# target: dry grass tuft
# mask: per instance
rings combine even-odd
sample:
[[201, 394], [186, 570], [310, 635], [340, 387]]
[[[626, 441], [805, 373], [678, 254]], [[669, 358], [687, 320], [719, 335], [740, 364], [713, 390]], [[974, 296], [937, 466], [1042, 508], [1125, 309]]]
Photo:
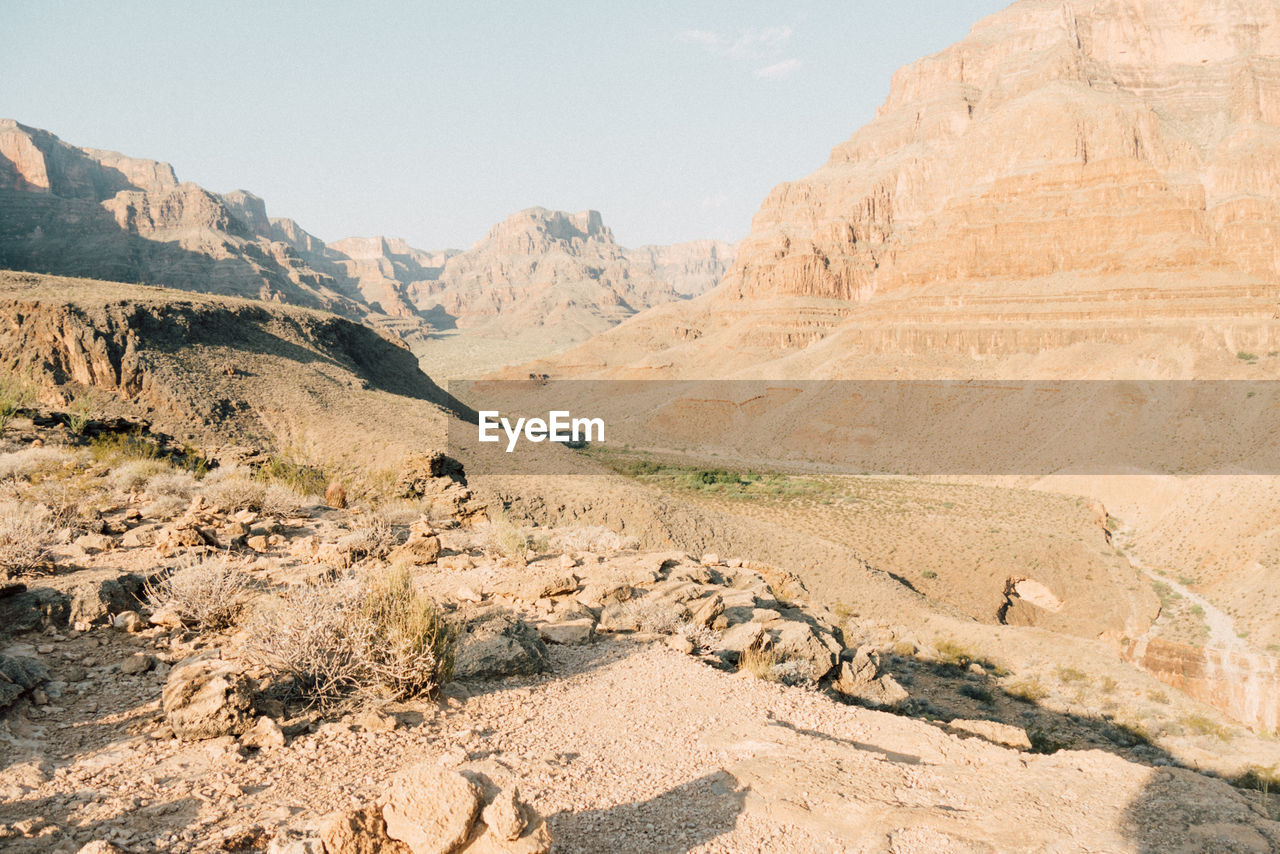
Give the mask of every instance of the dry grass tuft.
[[39, 564], [55, 535], [51, 511], [41, 506], [24, 502], [6, 501], [0, 504], [0, 569], [6, 573], [30, 570]]
[[350, 578], [294, 589], [261, 608], [249, 625], [249, 650], [262, 664], [294, 678], [306, 698], [326, 709], [374, 698], [402, 699], [430, 694], [452, 677], [455, 635], [432, 599], [415, 591], [408, 571], [388, 570], [362, 578]]

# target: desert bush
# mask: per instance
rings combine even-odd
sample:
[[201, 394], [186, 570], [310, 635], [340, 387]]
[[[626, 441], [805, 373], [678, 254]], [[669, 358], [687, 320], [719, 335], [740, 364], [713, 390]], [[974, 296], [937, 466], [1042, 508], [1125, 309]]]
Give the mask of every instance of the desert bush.
[[147, 588], [147, 596], [155, 608], [176, 611], [184, 621], [208, 630], [221, 630], [234, 625], [246, 607], [253, 590], [251, 578], [241, 563], [221, 556], [204, 558], [182, 566]]
[[1069, 667], [1059, 667], [1057, 673], [1058, 678], [1063, 684], [1078, 683], [1087, 683], [1089, 679], [1088, 675], [1078, 669]]
[[0, 432], [7, 426], [20, 410], [28, 406], [34, 401], [36, 394], [36, 386], [31, 377], [7, 372], [0, 375]]
[[968, 649], [949, 639], [940, 639], [934, 642], [934, 647], [937, 653], [938, 661], [961, 668], [967, 668], [977, 657]]
[[812, 686], [816, 682], [812, 663], [806, 659], [787, 657], [773, 648], [762, 648], [753, 646], [744, 651], [739, 658], [739, 670], [748, 672], [757, 678], [767, 681], [796, 686]]
[[159, 459], [149, 458], [127, 460], [112, 470], [107, 480], [115, 489], [126, 492], [136, 492], [142, 489], [152, 479], [172, 472], [172, 467], [166, 462]]
[[991, 690], [982, 684], [972, 683], [965, 683], [958, 688], [958, 692], [964, 696], [979, 702], [986, 704], [990, 704], [994, 702], [994, 696]]
[[501, 556], [522, 564], [526, 562], [530, 543], [528, 535], [513, 522], [504, 509], [496, 508], [489, 512], [489, 521], [484, 533], [486, 546], [491, 551]]
[[1233, 736], [1231, 730], [1203, 715], [1193, 714], [1182, 719], [1182, 724], [1193, 733], [1204, 736], [1211, 736], [1223, 741], [1229, 741]]
[[694, 652], [699, 654], [713, 649], [719, 639], [719, 633], [705, 626], [692, 622], [686, 622], [678, 626], [676, 633], [687, 640], [692, 644]]
[[248, 650], [261, 663], [293, 678], [306, 699], [326, 709], [376, 697], [399, 699], [430, 694], [451, 678], [456, 636], [433, 601], [413, 588], [409, 572], [390, 570], [360, 579], [352, 577], [292, 590], [260, 609], [250, 623]]
[[30, 500], [45, 507], [51, 515], [51, 523], [56, 528], [76, 531], [89, 529], [90, 525], [100, 520], [106, 494], [95, 477], [77, 476], [65, 478], [53, 478], [42, 480], [28, 491], [27, 496]]
[[640, 545], [636, 538], [621, 535], [607, 528], [597, 526], [557, 529], [548, 539], [548, 549], [561, 552], [583, 552], [599, 554], [608, 554], [637, 549]]
[[92, 417], [95, 406], [95, 400], [91, 391], [86, 391], [72, 402], [67, 413], [67, 425], [74, 434], [83, 435], [88, 425], [92, 421]]
[[145, 482], [145, 491], [156, 497], [170, 497], [178, 499], [189, 499], [199, 487], [199, 482], [190, 472], [181, 470], [169, 469], [153, 475]]
[[312, 502], [308, 496], [299, 493], [287, 485], [275, 483], [266, 484], [260, 504], [260, 511], [266, 514], [281, 517], [294, 515], [303, 507]]
[[38, 476], [62, 469], [75, 460], [75, 455], [64, 449], [55, 447], [29, 447], [22, 450], [0, 455], [0, 480], [14, 479], [19, 480], [30, 480]]
[[658, 634], [675, 634], [689, 619], [691, 614], [688, 608], [682, 604], [650, 595], [628, 600], [621, 605], [620, 618], [623, 623], [637, 625], [640, 631]]
[[1029, 703], [1034, 703], [1044, 699], [1048, 696], [1049, 692], [1036, 678], [1030, 677], [1012, 683], [1005, 687], [1006, 693], [1018, 700]]
[[7, 573], [28, 570], [38, 565], [54, 536], [52, 514], [45, 507], [25, 502], [5, 501], [0, 504], [0, 569]]
[[201, 492], [210, 503], [231, 512], [248, 511], [261, 512], [266, 498], [267, 486], [261, 482], [255, 481], [238, 469], [218, 469], [205, 478], [202, 485]]
[[390, 551], [402, 542], [398, 529], [383, 514], [375, 514], [361, 520], [353, 530], [339, 539], [337, 543], [341, 566], [347, 567], [367, 558], [385, 559]]
[[272, 456], [267, 462], [258, 468], [254, 475], [254, 479], [264, 483], [282, 485], [299, 495], [323, 495], [330, 479], [323, 470], [315, 466], [298, 462], [283, 456]]

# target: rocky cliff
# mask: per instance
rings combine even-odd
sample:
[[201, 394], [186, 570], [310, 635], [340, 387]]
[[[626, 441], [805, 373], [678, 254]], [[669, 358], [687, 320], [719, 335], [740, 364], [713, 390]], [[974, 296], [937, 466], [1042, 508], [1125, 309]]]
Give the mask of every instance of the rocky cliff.
[[[328, 245], [290, 218], [269, 217], [264, 200], [242, 189], [220, 195], [179, 179], [169, 164], [71, 145], [48, 132], [0, 119], [0, 268], [159, 284], [179, 289], [260, 299], [330, 310], [400, 337], [422, 350], [431, 334], [456, 328], [477, 329], [502, 317], [493, 333], [501, 340], [530, 328], [559, 326], [560, 347], [577, 343], [642, 309], [709, 289], [724, 274], [733, 249], [713, 240], [630, 251], [618, 246], [596, 211], [573, 215], [534, 209], [516, 214], [468, 251], [422, 251], [394, 237], [350, 238]], [[537, 356], [548, 343], [540, 338], [523, 357]]]
[[1280, 6], [1270, 0], [1163, 3], [1147, 0], [1023, 0], [981, 22], [958, 44], [899, 70], [875, 119], [833, 150], [827, 163], [805, 178], [778, 186], [763, 203], [728, 275], [706, 304], [663, 313], [572, 361], [581, 366], [641, 359], [646, 368], [687, 365], [729, 347], [741, 352], [738, 367], [783, 357], [837, 334], [841, 343], [826, 355], [896, 353], [1000, 356], [1096, 343], [1125, 345], [1146, 334], [1230, 350], [1278, 346], [1272, 308], [1280, 288]]

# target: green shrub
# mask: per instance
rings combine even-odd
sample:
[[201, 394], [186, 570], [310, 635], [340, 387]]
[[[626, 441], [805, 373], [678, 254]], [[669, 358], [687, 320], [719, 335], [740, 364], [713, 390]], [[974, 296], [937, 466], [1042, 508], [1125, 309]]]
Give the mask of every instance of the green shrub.
[[266, 483], [275, 483], [285, 486], [302, 495], [323, 495], [329, 482], [326, 473], [320, 468], [288, 459], [280, 456], [272, 456], [268, 461], [258, 468], [254, 475], [254, 479]]
[[32, 379], [28, 376], [10, 373], [0, 374], [0, 432], [4, 429], [21, 410], [31, 405], [36, 396], [36, 387]]

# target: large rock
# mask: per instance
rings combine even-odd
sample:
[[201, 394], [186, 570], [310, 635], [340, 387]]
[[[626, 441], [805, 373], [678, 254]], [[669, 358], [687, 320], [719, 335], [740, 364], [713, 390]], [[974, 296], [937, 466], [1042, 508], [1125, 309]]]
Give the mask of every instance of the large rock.
[[29, 657], [0, 655], [0, 710], [7, 708], [23, 695], [35, 689], [49, 680], [50, 676], [44, 665], [35, 659]]
[[403, 843], [388, 836], [386, 822], [382, 811], [374, 805], [344, 810], [330, 816], [320, 827], [320, 837], [326, 854], [408, 854], [412, 849]]
[[513, 615], [505, 612], [493, 612], [477, 619], [467, 625], [459, 636], [454, 669], [455, 678], [463, 680], [484, 680], [516, 675], [528, 675], [546, 670], [549, 665], [549, 656], [545, 645], [534, 628]]
[[784, 620], [769, 624], [768, 629], [772, 639], [771, 647], [785, 660], [804, 662], [810, 668], [813, 681], [823, 680], [837, 663], [839, 648], [828, 636], [823, 635], [807, 622], [796, 620]]
[[72, 623], [95, 623], [108, 617], [138, 608], [145, 589], [145, 579], [129, 572], [118, 577], [83, 583], [72, 589], [69, 618]]
[[832, 688], [839, 694], [875, 707], [892, 706], [908, 699], [908, 694], [890, 674], [880, 674], [878, 657], [864, 648], [859, 648], [850, 661], [842, 662], [837, 676], [831, 683]]
[[465, 843], [480, 812], [482, 802], [480, 786], [457, 772], [428, 761], [401, 771], [392, 778], [383, 799], [382, 815], [386, 825], [386, 834], [392, 839], [403, 843], [414, 854], [449, 854], [459, 849]]
[[187, 740], [199, 740], [246, 733], [254, 723], [253, 711], [253, 685], [235, 664], [216, 658], [199, 658], [186, 661], [171, 669], [162, 693], [162, 704], [168, 723], [178, 737]]

